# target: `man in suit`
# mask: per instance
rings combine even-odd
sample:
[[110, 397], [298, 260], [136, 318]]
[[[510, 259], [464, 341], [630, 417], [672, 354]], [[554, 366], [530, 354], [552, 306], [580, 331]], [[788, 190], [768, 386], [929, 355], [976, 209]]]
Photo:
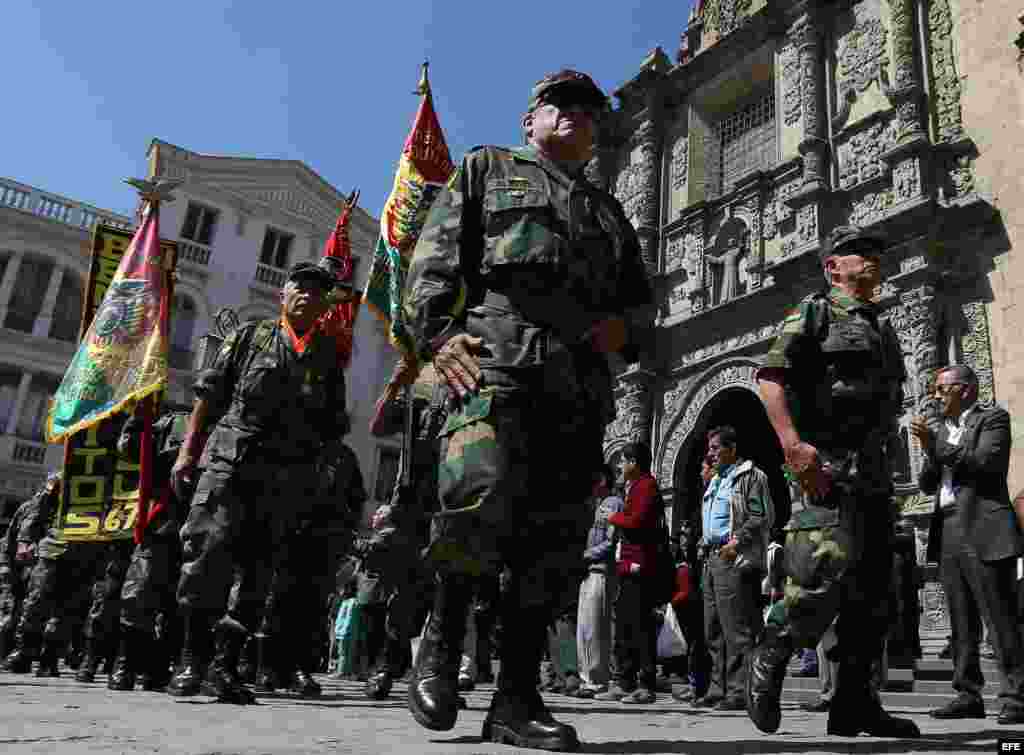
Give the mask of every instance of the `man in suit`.
[[963, 364], [939, 370], [934, 390], [943, 416], [943, 425], [936, 432], [922, 416], [912, 420], [911, 431], [920, 442], [925, 459], [918, 482], [922, 492], [936, 495], [927, 560], [939, 560], [941, 576], [948, 601], [953, 632], [954, 684], [958, 697], [930, 714], [940, 719], [983, 718], [985, 714], [980, 691], [984, 683], [978, 655], [984, 621], [997, 655], [1002, 679], [1000, 724], [1024, 724], [1024, 650], [1017, 621], [1016, 562], [1024, 550], [1020, 513], [1010, 503], [1007, 479], [1011, 442], [1009, 414], [999, 406], [987, 409], [977, 406], [978, 382], [975, 373]]

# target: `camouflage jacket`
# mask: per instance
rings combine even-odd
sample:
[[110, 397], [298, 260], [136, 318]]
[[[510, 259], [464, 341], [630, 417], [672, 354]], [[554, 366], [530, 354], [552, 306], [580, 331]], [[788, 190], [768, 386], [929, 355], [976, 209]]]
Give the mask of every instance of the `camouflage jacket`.
[[[887, 446], [896, 431], [896, 424], [902, 409], [902, 384], [906, 376], [901, 349], [896, 334], [888, 323], [879, 323], [875, 305], [849, 297], [838, 288], [810, 296], [788, 312], [775, 341], [762, 363], [762, 368], [784, 369], [787, 405], [801, 439], [817, 447], [839, 492], [846, 491], [862, 495], [888, 495], [892, 488]], [[796, 495], [788, 529], [835, 525], [840, 519], [835, 507], [825, 508]]]
[[337, 363], [334, 339], [316, 333], [302, 353], [297, 352], [279, 319], [245, 323], [228, 335], [210, 368], [200, 374], [194, 386], [197, 395], [209, 402], [214, 424], [199, 463], [202, 468], [227, 471], [248, 460], [272, 459], [282, 463], [313, 463], [326, 444], [340, 438], [348, 430], [344, 375]]
[[[615, 198], [588, 183], [582, 174], [570, 175], [529, 146], [512, 149], [490, 146], [470, 151], [432, 206], [415, 249], [406, 286], [406, 312], [419, 354], [426, 362], [450, 336], [463, 332], [483, 336], [487, 347], [480, 360], [483, 368], [533, 365], [545, 358], [532, 350], [531, 333], [551, 333], [567, 346], [578, 344], [593, 324], [610, 316], [625, 317], [630, 328], [630, 343], [624, 356], [635, 362], [637, 347], [644, 345], [653, 321], [652, 291], [642, 262], [638, 237]], [[506, 312], [490, 321], [503, 323], [495, 330], [488, 330], [477, 316], [475, 326], [467, 322], [478, 306], [486, 304], [489, 294], [496, 294]]]
[[0, 543], [0, 572], [12, 570], [16, 567], [15, 558], [19, 543], [37, 543], [45, 534], [55, 509], [56, 499], [43, 489], [39, 491], [31, 498], [19, 505], [11, 519], [7, 530]]

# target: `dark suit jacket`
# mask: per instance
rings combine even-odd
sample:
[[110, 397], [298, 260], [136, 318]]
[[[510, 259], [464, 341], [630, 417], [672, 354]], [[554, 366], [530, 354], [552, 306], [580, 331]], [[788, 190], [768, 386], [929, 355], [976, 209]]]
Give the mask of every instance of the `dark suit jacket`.
[[927, 455], [918, 480], [920, 489], [927, 494], [937, 494], [930, 528], [927, 559], [931, 561], [941, 561], [942, 516], [939, 511], [939, 490], [944, 466], [951, 467], [953, 487], [956, 493], [957, 520], [965, 541], [973, 547], [982, 561], [992, 561], [1019, 556], [1024, 550], [1024, 542], [1008, 492], [1007, 479], [1011, 442], [1009, 413], [999, 406], [988, 409], [976, 408], [964, 420], [966, 424], [959, 446], [948, 444], [948, 430], [943, 426], [931, 452]]

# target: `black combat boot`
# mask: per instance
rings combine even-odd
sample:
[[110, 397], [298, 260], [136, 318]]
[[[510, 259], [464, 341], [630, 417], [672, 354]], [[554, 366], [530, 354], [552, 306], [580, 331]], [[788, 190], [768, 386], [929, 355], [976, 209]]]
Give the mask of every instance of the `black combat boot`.
[[82, 662], [74, 677], [76, 681], [83, 683], [93, 683], [99, 667], [100, 659], [98, 652], [99, 649], [97, 640], [93, 637], [85, 637], [85, 650]]
[[416, 721], [426, 728], [437, 731], [447, 731], [455, 726], [458, 710], [457, 678], [466, 626], [466, 617], [473, 594], [472, 578], [462, 575], [446, 575], [440, 578], [436, 591], [433, 608], [424, 629], [408, 691], [408, 706]]
[[11, 673], [22, 674], [30, 673], [33, 661], [38, 659], [42, 636], [33, 632], [26, 632], [20, 626], [15, 630], [13, 650], [6, 657], [3, 664], [3, 669]]
[[288, 687], [290, 691], [295, 693], [305, 698], [312, 698], [319, 697], [322, 693], [321, 685], [315, 681], [311, 673], [307, 670], [299, 669], [293, 673]]
[[401, 671], [404, 658], [404, 644], [402, 640], [389, 636], [385, 643], [384, 651], [375, 671], [368, 679], [365, 686], [365, 693], [368, 698], [374, 700], [383, 700], [389, 696], [394, 679]]
[[59, 644], [55, 638], [48, 636], [44, 634], [43, 641], [35, 676], [41, 678], [54, 678], [59, 677]]
[[255, 658], [254, 681], [255, 688], [262, 692], [274, 692], [279, 688], [287, 686], [287, 679], [283, 678], [279, 668], [279, 655], [276, 639], [273, 635], [261, 631], [253, 635], [250, 641], [253, 645]]
[[244, 626], [230, 617], [223, 617], [214, 628], [215, 642], [215, 652], [207, 678], [212, 685], [218, 701], [241, 705], [254, 704], [256, 699], [252, 691], [242, 683], [238, 675], [237, 668], [242, 646], [245, 640], [247, 632]]
[[746, 709], [749, 717], [758, 729], [766, 733], [775, 733], [781, 724], [781, 712], [780, 701], [786, 669], [794, 650], [792, 640], [788, 635], [779, 633], [777, 627], [770, 625], [764, 629], [760, 641], [748, 655], [747, 660], [748, 666], [745, 693]]
[[204, 616], [186, 614], [183, 618], [182, 648], [178, 669], [172, 676], [166, 688], [167, 693], [173, 696], [193, 696], [201, 691], [203, 676], [201, 665], [208, 641], [210, 631]]
[[892, 716], [882, 708], [879, 696], [873, 692], [870, 682], [871, 660], [864, 661], [842, 658], [836, 680], [836, 691], [830, 706], [827, 727], [828, 735], [854, 737], [863, 732], [871, 736], [899, 738], [918, 738], [922, 735], [917, 725], [911, 720]]
[[557, 751], [575, 751], [580, 745], [576, 731], [572, 726], [556, 721], [547, 708], [538, 690], [540, 665], [547, 640], [547, 626], [551, 612], [543, 608], [508, 610], [503, 617], [508, 637], [516, 639], [511, 642], [502, 642], [501, 667], [498, 680], [498, 689], [493, 698], [482, 728], [482, 738], [486, 741], [509, 744], [519, 747]]
[[108, 689], [116, 691], [130, 691], [134, 689], [137, 675], [146, 656], [145, 650], [152, 650], [148, 647], [149, 634], [133, 627], [121, 626], [118, 650], [113, 669], [107, 684]]

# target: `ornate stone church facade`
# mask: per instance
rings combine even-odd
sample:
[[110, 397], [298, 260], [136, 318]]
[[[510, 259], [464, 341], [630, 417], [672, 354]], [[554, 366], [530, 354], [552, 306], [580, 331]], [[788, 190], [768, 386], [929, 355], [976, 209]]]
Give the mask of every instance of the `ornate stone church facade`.
[[[903, 447], [893, 454], [892, 469], [905, 529], [915, 532], [921, 564], [932, 502], [916, 488], [921, 453], [906, 431], [911, 417], [924, 409], [936, 368], [949, 363], [969, 363], [981, 378], [981, 401], [1005, 400], [1005, 386], [997, 386], [990, 321], [996, 297], [991, 273], [1011, 247], [1002, 212], [977, 188], [974, 168], [980, 151], [964, 123], [952, 0], [866, 0], [830, 3], [706, 0], [692, 13], [674, 63], [659, 47], [644, 61], [638, 74], [615, 92], [620, 104], [602, 127], [599, 148], [587, 170], [592, 180], [615, 192], [636, 227], [657, 298], [656, 349], [639, 364], [625, 365], [617, 377], [618, 419], [606, 430], [605, 451], [610, 460], [627, 440], [642, 439], [654, 449], [654, 470], [676, 526], [699, 501], [699, 463], [710, 426], [736, 424], [751, 456], [773, 477], [773, 488], [785, 496], [780, 450], [756, 394], [754, 371], [773, 340], [785, 310], [825, 285], [817, 256], [822, 240], [836, 224], [855, 223], [882, 231], [889, 241], [877, 303], [900, 335], [908, 376], [901, 422]], [[933, 576], [924, 592], [924, 629], [946, 630], [944, 600]]]

